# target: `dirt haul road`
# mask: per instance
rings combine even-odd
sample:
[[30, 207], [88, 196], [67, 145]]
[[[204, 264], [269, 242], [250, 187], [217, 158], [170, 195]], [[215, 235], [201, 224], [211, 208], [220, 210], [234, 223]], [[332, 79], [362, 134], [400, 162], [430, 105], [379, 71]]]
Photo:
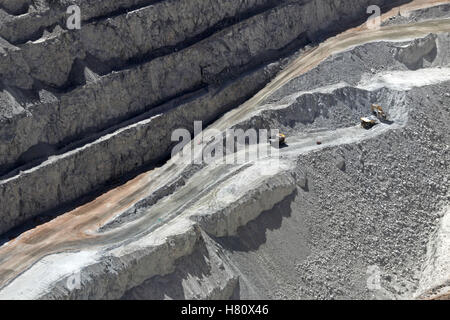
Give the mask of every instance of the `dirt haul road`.
[[[166, 264], [176, 265], [177, 260], [194, 252], [200, 238], [216, 237], [221, 238], [238, 234], [238, 228], [257, 218], [260, 213], [271, 208], [291, 194], [299, 183], [291, 182], [300, 176], [296, 169], [299, 156], [344, 145], [360, 144], [393, 131], [397, 132], [407, 125], [410, 114], [416, 112], [409, 99], [417, 99], [415, 90], [450, 83], [450, 71], [444, 47], [438, 53], [441, 63], [416, 70], [396, 70], [397, 65], [369, 74], [356, 74], [358, 81], [354, 84], [343, 76], [339, 83], [325, 83], [286, 94], [280, 93], [283, 99], [271, 99], [291, 81], [314, 70], [331, 57], [338, 57], [369, 45], [385, 45], [389, 43], [407, 46], [416, 39], [425, 39], [433, 33], [441, 44], [446, 44], [450, 30], [449, 18], [383, 26], [380, 30], [367, 30], [364, 25], [329, 39], [295, 59], [263, 90], [238, 108], [225, 115], [208, 128], [222, 131], [234, 127], [248, 128], [258, 124], [263, 128], [270, 126], [274, 114], [286, 112], [297, 113], [306, 112], [296, 102], [310, 96], [312, 103], [336, 99], [331, 105], [345, 105], [357, 100], [358, 105], [347, 118], [336, 117], [336, 123], [317, 123], [309, 128], [301, 119], [294, 119], [299, 125], [289, 126], [281, 120], [277, 124], [289, 131], [287, 148], [279, 149], [279, 158], [269, 157], [232, 165], [217, 163], [205, 166], [194, 166], [187, 160], [176, 156], [161, 167], [145, 173], [89, 203], [22, 234], [0, 248], [0, 298], [57, 298], [68, 297], [119, 298], [126, 294], [133, 297], [133, 289], [155, 276], [170, 274], [174, 267], [168, 266], [168, 270], [147, 271], [137, 275], [135, 280], [120, 285], [107, 296], [107, 277], [88, 268], [102, 262], [103, 258], [113, 256], [122, 259], [148, 247], [156, 248], [168, 242], [172, 234], [180, 234], [193, 228], [193, 242], [173, 255], [173, 259]], [[368, 131], [361, 129], [356, 120], [375, 99], [388, 104], [392, 124], [381, 124]], [[400, 10], [404, 16], [409, 11], [449, 3], [445, 1], [413, 1], [412, 3], [395, 9], [382, 17], [386, 21]], [[67, 289], [67, 278], [81, 270], [87, 275], [93, 274], [90, 284], [71, 290]], [[253, 288], [250, 279], [242, 283], [245, 288], [241, 297], [258, 297], [259, 288]], [[267, 196], [267, 201], [256, 208], [250, 204], [256, 195], [247, 196], [257, 189], [257, 194]], [[124, 263], [123, 268], [117, 267], [117, 273], [132, 274], [137, 272]], [[239, 262], [242, 257], [230, 255], [230, 265]], [[276, 179], [280, 179], [266, 191], [262, 186]], [[240, 274], [231, 266], [228, 271], [245, 279], [245, 274]], [[245, 209], [236, 210], [232, 204], [241, 202]], [[421, 284], [421, 293], [429, 289], [428, 284]], [[222, 217], [230, 212], [243, 217]], [[151, 204], [144, 201], [159, 193]], [[320, 114], [313, 116], [314, 122], [325, 115]], [[198, 223], [208, 236], [195, 228]], [[199, 145], [201, 137], [196, 137], [193, 144]], [[148, 254], [149, 259], [157, 259], [158, 255]], [[94, 291], [95, 284], [104, 289]], [[397, 298], [390, 293], [386, 293], [386, 297]], [[415, 296], [407, 290], [406, 297]], [[216, 224], [214, 215], [221, 216]], [[299, 184], [306, 188], [306, 182]]]

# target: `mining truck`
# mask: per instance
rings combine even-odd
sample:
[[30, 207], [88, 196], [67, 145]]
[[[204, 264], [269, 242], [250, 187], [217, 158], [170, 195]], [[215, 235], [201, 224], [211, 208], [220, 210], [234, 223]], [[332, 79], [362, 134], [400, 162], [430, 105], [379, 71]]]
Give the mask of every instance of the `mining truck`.
[[376, 116], [379, 119], [383, 121], [386, 121], [387, 119], [387, 115], [384, 111], [382, 107], [380, 105], [372, 104], [371, 109], [372, 114]]
[[370, 129], [377, 124], [378, 124], [378, 121], [374, 119], [372, 119], [365, 117], [361, 117], [361, 126], [365, 129]]
[[286, 136], [284, 134], [280, 133], [274, 138], [269, 139], [270, 144], [272, 144], [272, 145], [277, 142], [279, 146], [282, 146], [286, 144]]

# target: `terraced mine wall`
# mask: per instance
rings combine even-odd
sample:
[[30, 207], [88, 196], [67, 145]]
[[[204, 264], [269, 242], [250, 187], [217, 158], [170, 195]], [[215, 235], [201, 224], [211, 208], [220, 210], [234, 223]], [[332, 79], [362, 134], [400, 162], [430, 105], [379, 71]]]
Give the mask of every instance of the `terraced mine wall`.
[[[212, 123], [210, 127], [222, 130], [232, 127], [279, 128], [288, 135], [287, 147], [280, 149], [280, 158], [272, 157], [230, 165], [218, 162], [201, 166], [190, 164], [177, 155], [155, 170], [151, 170], [104, 194], [92, 201], [24, 233], [0, 247], [0, 299], [371, 299], [448, 298], [448, 192], [449, 132], [446, 124], [450, 119], [449, 20], [421, 22], [422, 11], [391, 19], [402, 23], [393, 29], [385, 28], [383, 32], [350, 30], [350, 41], [343, 45], [348, 32], [329, 39], [313, 50], [292, 61], [275, 80], [251, 99]], [[270, 77], [273, 65], [253, 73], [244, 73], [240, 79], [248, 79], [246, 83], [230, 80], [217, 90], [205, 90], [203, 95], [192, 94], [189, 100], [172, 101], [164, 115], [148, 113], [129, 122], [131, 128], [181, 109], [194, 108], [193, 102], [205, 99], [205, 104], [234, 86], [235, 90], [254, 81], [253, 75]], [[366, 131], [358, 125], [360, 116], [367, 114], [370, 103], [381, 104], [391, 119]], [[318, 66], [305, 71], [301, 66], [312, 66], [317, 58], [323, 58]], [[127, 137], [116, 129], [110, 137]], [[374, 274], [379, 286], [372, 282]]]
[[325, 0], [297, 1], [242, 0], [103, 1], [75, 1], [81, 8], [83, 23], [81, 30], [65, 30], [67, 1], [53, 1], [50, 6], [44, 1], [0, 1], [2, 49], [0, 60], [0, 76], [2, 80], [0, 126], [0, 201], [2, 205], [0, 232], [4, 232], [35, 216], [71, 202], [102, 187], [123, 176], [167, 157], [171, 147], [170, 133], [178, 127], [191, 128], [194, 119], [208, 123], [250, 97], [265, 85], [278, 72], [278, 59], [333, 30], [350, 26], [365, 16], [368, 5], [392, 5], [391, 1], [379, 0], [349, 1]]

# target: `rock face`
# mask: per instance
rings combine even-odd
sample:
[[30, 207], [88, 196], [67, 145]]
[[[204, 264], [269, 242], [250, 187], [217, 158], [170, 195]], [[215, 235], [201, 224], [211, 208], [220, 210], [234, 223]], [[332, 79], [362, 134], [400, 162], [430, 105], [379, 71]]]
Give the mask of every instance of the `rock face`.
[[[15, 9], [6, 1], [3, 6], [8, 13], [1, 22], [0, 35], [5, 39], [0, 60], [0, 76], [3, 81], [0, 138], [1, 201], [6, 209], [0, 217], [0, 232], [5, 231], [36, 215], [69, 203], [126, 174], [165, 158], [172, 144], [168, 137], [174, 129], [181, 127], [191, 128], [193, 118], [208, 123], [255, 93], [271, 79], [277, 70], [264, 66], [329, 31], [335, 31], [337, 22], [348, 25], [364, 16], [368, 1], [245, 1], [195, 1], [179, 0], [163, 1], [150, 5], [149, 1], [108, 1], [79, 1], [83, 23], [81, 30], [65, 30], [65, 2], [34, 2], [26, 14], [14, 15]], [[388, 1], [374, 1], [381, 5]]]
[[437, 53], [436, 35], [431, 35], [423, 39], [419, 39], [415, 41], [411, 45], [404, 48], [398, 48], [396, 55], [396, 59], [405, 64], [408, 68], [412, 70], [416, 70], [430, 65], [436, 57]]
[[[389, 1], [288, 0], [284, 1], [190, 0], [122, 0], [118, 1], [78, 0], [82, 15], [82, 29], [68, 31], [65, 25], [67, 1], [0, 1], [0, 77], [2, 81], [0, 124], [0, 241], [0, 299], [362, 299], [448, 298], [449, 129], [450, 113], [450, 24], [446, 5], [384, 20], [382, 32], [359, 27], [302, 50], [304, 46], [336, 32], [338, 28], [347, 29], [366, 19], [367, 5], [393, 3]], [[225, 137], [227, 128], [241, 130], [277, 128], [287, 135], [286, 145], [276, 147], [263, 141], [225, 150], [226, 158], [243, 159], [231, 162], [193, 163], [183, 153], [203, 154], [201, 142], [209, 142], [206, 148], [223, 144], [198, 134], [180, 153], [171, 156], [173, 129], [186, 128], [192, 136], [194, 120]], [[390, 117], [366, 131], [359, 125], [360, 117], [369, 114], [371, 103], [381, 104]], [[257, 154], [266, 145], [271, 152], [255, 159], [245, 159], [246, 153]], [[75, 201], [93, 193], [97, 198], [77, 206]], [[31, 230], [6, 232], [25, 223]], [[119, 179], [120, 187], [104, 190]]]

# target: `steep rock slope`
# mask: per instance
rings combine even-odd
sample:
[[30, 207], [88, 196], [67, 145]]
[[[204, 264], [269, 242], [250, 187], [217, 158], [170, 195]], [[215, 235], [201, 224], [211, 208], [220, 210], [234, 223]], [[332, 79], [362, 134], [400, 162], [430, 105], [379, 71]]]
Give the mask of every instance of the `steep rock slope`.
[[[145, 173], [87, 203], [29, 231], [0, 247], [0, 298], [87, 299], [194, 298], [198, 299], [237, 298], [296, 298], [319, 299], [362, 298], [423, 298], [448, 296], [448, 245], [447, 236], [449, 136], [449, 63], [450, 27], [448, 19], [431, 20], [421, 10], [398, 26], [394, 23], [378, 31], [358, 30], [331, 38], [310, 51], [301, 53], [262, 90], [237, 108], [220, 104], [221, 99], [236, 94], [245, 86], [253, 84], [252, 90], [260, 86], [256, 79], [267, 81], [277, 72], [277, 66], [261, 67], [229, 80], [213, 90], [209, 87], [202, 95], [190, 94], [189, 98], [163, 108], [164, 114], [150, 113], [78, 149], [92, 151], [92, 145], [104, 156], [109, 140], [129, 144], [132, 160], [138, 156], [131, 141], [159, 118], [163, 124], [172, 114], [192, 122], [191, 110], [206, 110], [201, 117], [211, 117], [211, 128], [279, 128], [288, 134], [288, 147], [273, 149], [267, 157], [228, 165], [219, 161], [209, 164], [196, 165], [178, 155], [159, 168]], [[359, 117], [367, 115], [370, 103], [379, 103], [388, 111], [390, 120], [366, 131], [359, 126]], [[64, 169], [63, 159], [78, 152], [74, 150], [43, 163], [25, 174], [58, 164]], [[199, 144], [202, 137], [197, 137], [186, 149]], [[250, 145], [249, 152], [260, 146]]]
[[[260, 69], [296, 48], [307, 43], [327, 31], [335, 30], [337, 21], [343, 26], [363, 17], [369, 1], [328, 2], [323, 0], [305, 1], [213, 1], [200, 4], [178, 0], [157, 2], [152, 5], [144, 1], [131, 1], [127, 5], [114, 2], [104, 6], [102, 1], [79, 1], [86, 25], [78, 31], [60, 30], [65, 25], [60, 20], [65, 1], [47, 6], [41, 2], [38, 11], [3, 19], [2, 25], [20, 24], [24, 28], [41, 30], [59, 22], [51, 34], [44, 32], [39, 39], [21, 44], [9, 31], [2, 32], [7, 42], [0, 63], [0, 73], [4, 82], [0, 134], [1, 199], [7, 209], [2, 213], [0, 231], [5, 231], [37, 215], [71, 202], [141, 167], [153, 164], [166, 157], [172, 143], [166, 138], [176, 127], [192, 127], [191, 119], [178, 118], [184, 115], [194, 115], [198, 110], [181, 111], [179, 107], [186, 99], [191, 104], [201, 105], [205, 92], [217, 90], [224, 95], [195, 119], [208, 122], [253, 95], [273, 77], [276, 68]], [[124, 143], [123, 137], [133, 137], [128, 129], [130, 125], [140, 126], [142, 138], [131, 139]], [[146, 125], [138, 122], [143, 119], [148, 119]], [[199, 21], [192, 22], [192, 16], [197, 16]], [[387, 1], [375, 1], [380, 5]], [[190, 102], [198, 96], [198, 102]], [[233, 87], [233, 82], [241, 84]]]

